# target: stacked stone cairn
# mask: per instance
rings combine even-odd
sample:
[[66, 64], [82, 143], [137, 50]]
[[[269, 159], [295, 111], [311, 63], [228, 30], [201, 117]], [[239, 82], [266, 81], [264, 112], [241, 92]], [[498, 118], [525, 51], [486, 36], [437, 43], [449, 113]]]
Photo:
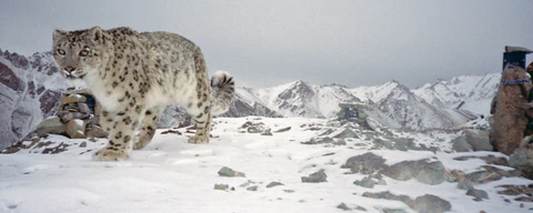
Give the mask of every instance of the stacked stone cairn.
[[69, 88], [63, 94], [60, 105], [56, 110], [56, 115], [43, 120], [37, 127], [37, 135], [42, 136], [49, 134], [59, 134], [67, 136], [71, 138], [85, 138], [90, 137], [103, 138], [107, 137], [107, 133], [103, 131], [99, 124], [99, 116], [101, 107], [94, 98], [89, 90], [85, 89], [77, 90], [74, 88]]

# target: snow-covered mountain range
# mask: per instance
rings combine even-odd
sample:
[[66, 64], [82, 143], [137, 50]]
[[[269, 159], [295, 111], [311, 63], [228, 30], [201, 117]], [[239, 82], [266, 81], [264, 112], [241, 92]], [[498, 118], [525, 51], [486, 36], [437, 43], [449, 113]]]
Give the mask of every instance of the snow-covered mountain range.
[[280, 114], [281, 116], [288, 117], [331, 118], [340, 110], [338, 103], [365, 103], [370, 113], [392, 127], [416, 130], [431, 128], [446, 128], [460, 124], [478, 115], [487, 115], [490, 110], [490, 103], [496, 93], [501, 75], [496, 73], [479, 76], [460, 76], [449, 81], [439, 80], [433, 83], [429, 83], [415, 89], [411, 89], [396, 81], [392, 81], [376, 86], [366, 86], [351, 88], [336, 84], [328, 85], [314, 85], [299, 81], [265, 89], [237, 88], [237, 100], [249, 105], [262, 106]]
[[[500, 77], [499, 72], [480, 76], [459, 76], [448, 81], [440, 80], [415, 89], [409, 88], [396, 81], [391, 81], [381, 85], [350, 88], [338, 84], [324, 85], [314, 85], [301, 81], [297, 81], [270, 88], [237, 88], [235, 101], [229, 111], [221, 116], [240, 117], [252, 115], [270, 117], [290, 117], [333, 118], [339, 109], [338, 103], [366, 103], [370, 116], [393, 128], [417, 130], [431, 128], [449, 128], [463, 123], [470, 118], [480, 115], [488, 115], [491, 100], [496, 93]], [[36, 53], [31, 56], [24, 56], [0, 50], [0, 116], [0, 149], [23, 138], [34, 129], [42, 119], [53, 114], [61, 96], [61, 92], [67, 88], [68, 84], [57, 72], [57, 67], [50, 53]], [[187, 115], [178, 107], [172, 106], [167, 108], [159, 123], [161, 127], [171, 127], [187, 121]], [[238, 85], [238, 76], [235, 77]]]

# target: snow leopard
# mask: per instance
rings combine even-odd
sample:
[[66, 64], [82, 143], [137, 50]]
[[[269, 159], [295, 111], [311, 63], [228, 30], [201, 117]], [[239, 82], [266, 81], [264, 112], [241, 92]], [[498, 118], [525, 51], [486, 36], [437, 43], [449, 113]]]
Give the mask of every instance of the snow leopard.
[[166, 32], [138, 32], [126, 27], [121, 27], [105, 30], [97, 26], [89, 29], [72, 31], [54, 30], [53, 35], [53, 55], [63, 77], [69, 79], [82, 79], [102, 106], [100, 121], [101, 127], [109, 133], [107, 145], [93, 154], [93, 160], [114, 161], [127, 159], [133, 149], [141, 149], [149, 143], [155, 135], [157, 119], [161, 111], [169, 104], [182, 105], [196, 123], [196, 133], [188, 139], [189, 143], [208, 143], [213, 116], [228, 111], [234, 96], [234, 79], [227, 71], [216, 71], [209, 81], [205, 59], [199, 47], [189, 40], [177, 34]]

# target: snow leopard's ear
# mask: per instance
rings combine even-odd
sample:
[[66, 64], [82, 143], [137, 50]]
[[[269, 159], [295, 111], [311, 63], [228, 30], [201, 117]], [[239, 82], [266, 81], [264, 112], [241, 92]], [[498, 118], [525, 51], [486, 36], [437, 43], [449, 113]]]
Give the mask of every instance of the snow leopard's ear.
[[64, 36], [68, 34], [68, 32], [60, 30], [55, 30], [53, 33], [53, 40], [58, 40], [59, 38]]
[[101, 41], [103, 38], [103, 31], [100, 27], [96, 26], [92, 28], [89, 31], [89, 36], [91, 37], [88, 37], [94, 40], [92, 41]]

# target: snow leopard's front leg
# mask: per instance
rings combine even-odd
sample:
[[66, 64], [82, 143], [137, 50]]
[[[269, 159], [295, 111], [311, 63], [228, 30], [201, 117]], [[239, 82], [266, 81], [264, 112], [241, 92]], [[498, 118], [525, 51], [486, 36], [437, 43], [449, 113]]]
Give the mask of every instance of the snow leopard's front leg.
[[94, 159], [102, 161], [115, 161], [124, 160], [128, 158], [131, 151], [133, 147], [133, 139], [135, 131], [139, 125], [139, 121], [141, 118], [141, 109], [140, 105], [136, 110], [121, 111], [116, 113], [116, 115], [113, 120], [111, 130], [108, 137], [109, 141], [107, 145], [103, 148], [98, 151], [94, 154]]
[[142, 127], [139, 133], [135, 138], [133, 146], [133, 149], [137, 149], [136, 150], [144, 148], [146, 145], [150, 143], [155, 134], [157, 127], [157, 123], [159, 115], [163, 108], [161, 107], [153, 107], [153, 108], [146, 110], [144, 118], [142, 123]]
[[103, 130], [109, 133], [110, 133], [111, 130], [113, 126], [113, 122], [115, 117], [116, 117], [115, 113], [104, 110], [102, 110], [100, 116], [99, 123]]

